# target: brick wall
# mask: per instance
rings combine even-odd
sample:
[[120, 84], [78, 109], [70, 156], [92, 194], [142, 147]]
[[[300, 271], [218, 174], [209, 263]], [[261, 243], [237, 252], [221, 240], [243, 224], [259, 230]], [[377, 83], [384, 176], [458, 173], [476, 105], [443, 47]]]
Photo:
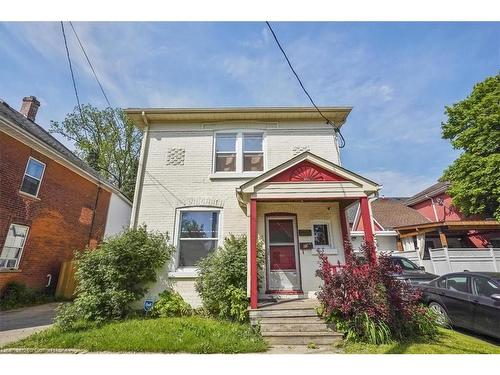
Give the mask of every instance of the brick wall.
[[[44, 288], [47, 282], [47, 274], [52, 274], [52, 287], [56, 285], [58, 272], [63, 261], [71, 259], [75, 250], [83, 249], [87, 244], [96, 245], [103, 237], [110, 197], [110, 193], [102, 189], [93, 183], [0, 131], [0, 250], [3, 246], [10, 224], [14, 223], [29, 226], [30, 228], [18, 270], [0, 272], [0, 291], [8, 281], [18, 281], [34, 288]], [[27, 161], [30, 155], [46, 164], [45, 171], [37, 198], [26, 197], [19, 192]], [[98, 194], [96, 214], [92, 225], [92, 218]]]

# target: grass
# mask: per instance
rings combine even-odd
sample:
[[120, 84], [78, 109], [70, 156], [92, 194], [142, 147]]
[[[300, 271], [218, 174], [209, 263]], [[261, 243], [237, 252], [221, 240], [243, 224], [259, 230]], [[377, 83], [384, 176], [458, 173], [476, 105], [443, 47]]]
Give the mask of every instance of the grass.
[[375, 345], [359, 343], [343, 343], [342, 348], [345, 353], [356, 354], [500, 354], [500, 346], [491, 343], [483, 340], [448, 329], [440, 329], [440, 336], [435, 342], [429, 343], [421, 342], [423, 343], [399, 343], [380, 345]]
[[179, 352], [192, 353], [237, 353], [262, 352], [267, 350], [267, 345], [259, 334], [253, 331], [250, 326], [200, 317], [185, 317], [181, 318], [133, 319], [120, 322], [109, 323], [101, 326], [74, 331], [64, 332], [55, 327], [9, 345], [4, 348], [57, 349], [70, 348], [91, 351], [126, 352], [152, 352], [175, 353]]

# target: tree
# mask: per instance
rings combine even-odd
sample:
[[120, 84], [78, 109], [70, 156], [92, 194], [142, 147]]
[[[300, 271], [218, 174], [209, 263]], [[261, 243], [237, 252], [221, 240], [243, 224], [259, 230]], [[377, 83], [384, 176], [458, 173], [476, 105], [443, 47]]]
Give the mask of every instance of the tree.
[[75, 153], [119, 189], [130, 199], [133, 199], [141, 142], [142, 133], [132, 122], [120, 108], [108, 108], [101, 110], [90, 105], [83, 105], [80, 112], [77, 107], [61, 122], [51, 121], [50, 132], [63, 135], [67, 139], [73, 141], [75, 146]]
[[464, 151], [444, 172], [441, 181], [449, 181], [451, 185], [448, 191], [453, 200], [453, 205], [458, 208], [466, 215], [480, 214], [495, 218], [500, 222], [500, 73], [475, 85], [471, 93], [466, 99], [446, 108], [447, 122], [442, 123], [442, 135], [444, 139], [450, 139], [453, 148]]

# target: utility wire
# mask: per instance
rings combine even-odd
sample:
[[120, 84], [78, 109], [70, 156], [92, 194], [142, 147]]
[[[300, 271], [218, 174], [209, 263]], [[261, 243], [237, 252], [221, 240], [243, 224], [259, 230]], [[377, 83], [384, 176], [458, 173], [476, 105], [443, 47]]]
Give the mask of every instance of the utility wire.
[[70, 71], [71, 75], [72, 82], [74, 90], [78, 108], [82, 123], [84, 123], [83, 115], [77, 88], [73, 69], [70, 54], [68, 47], [66, 35], [64, 25], [62, 20], [60, 23], [63, 36], [66, 53]]
[[110, 108], [112, 107], [108, 98], [100, 81], [92, 64], [81, 41], [71, 21], [69, 21], [69, 23], [71, 27], [81, 49], [87, 61], [96, 80], [105, 99], [107, 103]]
[[339, 148], [343, 148], [345, 145], [345, 140], [338, 127], [335, 126], [333, 122], [328, 119], [321, 111], [315, 103], [311, 96], [306, 89], [300, 78], [293, 67], [286, 53], [280, 43], [276, 35], [269, 22], [267, 20], [266, 23], [276, 43], [281, 51], [291, 70], [295, 76], [302, 89], [314, 107], [321, 116], [327, 123], [333, 127], [335, 132], [339, 135], [340, 141]]

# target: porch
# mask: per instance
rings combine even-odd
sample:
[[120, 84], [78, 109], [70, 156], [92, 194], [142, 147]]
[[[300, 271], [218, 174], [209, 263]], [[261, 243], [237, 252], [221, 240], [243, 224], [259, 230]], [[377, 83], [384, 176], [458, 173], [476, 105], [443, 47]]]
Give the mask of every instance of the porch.
[[[366, 241], [373, 242], [373, 225], [370, 212], [368, 197], [377, 192], [379, 188], [377, 184], [339, 166], [309, 153], [305, 152], [244, 184], [237, 191], [238, 199], [249, 220], [249, 264], [248, 281], [251, 309], [257, 309], [259, 300], [315, 297], [321, 281], [316, 275], [319, 264], [319, 253], [323, 252], [333, 264], [345, 262], [344, 242], [349, 239], [348, 235], [349, 231], [345, 212], [347, 207], [356, 202], [360, 203]], [[264, 270], [259, 270], [257, 266], [257, 245], [260, 240], [264, 248]], [[263, 277], [258, 278], [259, 271]]]

